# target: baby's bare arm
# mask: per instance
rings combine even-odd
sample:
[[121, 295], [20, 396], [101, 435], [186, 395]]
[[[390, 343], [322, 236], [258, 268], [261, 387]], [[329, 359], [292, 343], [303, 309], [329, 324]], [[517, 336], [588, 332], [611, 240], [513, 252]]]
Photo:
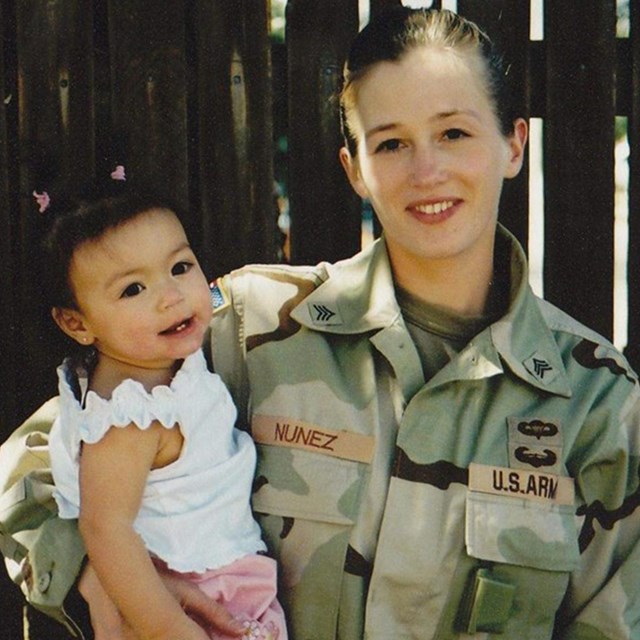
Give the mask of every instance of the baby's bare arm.
[[181, 638], [191, 640], [206, 640], [207, 634], [185, 614], [180, 604], [165, 587], [157, 572], [141, 539], [134, 529], [133, 524], [139, 509], [147, 478], [158, 452], [162, 426], [157, 423], [144, 431], [133, 425], [125, 427], [112, 427], [98, 443], [83, 445], [80, 467], [81, 509], [79, 524], [91, 563], [101, 584], [123, 617], [138, 636], [150, 639]]

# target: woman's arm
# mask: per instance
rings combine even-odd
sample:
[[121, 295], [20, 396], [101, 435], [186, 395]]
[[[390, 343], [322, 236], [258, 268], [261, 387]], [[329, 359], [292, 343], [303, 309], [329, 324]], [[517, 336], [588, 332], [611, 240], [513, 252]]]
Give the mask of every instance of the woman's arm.
[[19, 585], [28, 602], [39, 610], [67, 626], [72, 633], [77, 633], [77, 625], [66, 616], [63, 605], [69, 591], [73, 588], [81, 568], [85, 552], [75, 520], [59, 520], [53, 493], [53, 482], [51, 477], [48, 450], [48, 433], [58, 413], [58, 398], [52, 398], [32, 415], [0, 446], [0, 550], [4, 556], [8, 572], [12, 580]]
[[102, 585], [126, 621], [140, 637], [151, 639], [160, 638], [206, 640], [207, 634], [185, 614], [180, 605], [164, 586], [139, 535], [134, 531], [133, 524], [139, 509], [148, 475], [158, 452], [163, 426], [155, 424], [144, 431], [133, 425], [121, 428], [111, 428], [98, 443], [83, 445], [80, 462], [81, 510], [79, 524], [91, 563]]

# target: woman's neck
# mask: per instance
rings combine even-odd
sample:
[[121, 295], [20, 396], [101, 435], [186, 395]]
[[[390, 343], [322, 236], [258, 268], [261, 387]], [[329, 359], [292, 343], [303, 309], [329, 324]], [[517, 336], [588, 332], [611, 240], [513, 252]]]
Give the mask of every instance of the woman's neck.
[[390, 255], [390, 258], [396, 284], [412, 295], [430, 304], [439, 306], [463, 317], [480, 316], [485, 313], [491, 290], [493, 275], [493, 256], [479, 263], [475, 261], [467, 261], [458, 256], [451, 259], [425, 260], [418, 257], [405, 254], [400, 256]]

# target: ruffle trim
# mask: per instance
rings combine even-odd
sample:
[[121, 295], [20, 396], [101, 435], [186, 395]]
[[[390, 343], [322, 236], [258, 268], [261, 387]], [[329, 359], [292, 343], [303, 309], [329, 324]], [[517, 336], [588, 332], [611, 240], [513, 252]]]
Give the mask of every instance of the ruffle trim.
[[148, 429], [155, 420], [166, 428], [172, 428], [178, 421], [178, 408], [197, 383], [202, 384], [203, 375], [215, 381], [218, 376], [209, 376], [203, 353], [199, 350], [186, 358], [169, 385], [159, 385], [148, 392], [140, 382], [127, 378], [115, 388], [110, 399], [104, 399], [90, 389], [86, 394], [83, 408], [73, 390], [74, 379], [77, 375], [76, 371], [71, 370], [67, 359], [58, 369], [59, 391], [71, 413], [73, 421], [78, 425], [78, 439], [91, 444], [99, 441], [112, 426], [123, 427], [133, 423], [141, 429]]

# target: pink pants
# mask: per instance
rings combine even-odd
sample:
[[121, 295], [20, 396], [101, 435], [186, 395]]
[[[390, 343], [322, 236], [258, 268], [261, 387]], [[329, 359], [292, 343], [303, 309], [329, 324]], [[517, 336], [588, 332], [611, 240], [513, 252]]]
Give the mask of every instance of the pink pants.
[[[277, 565], [273, 559], [259, 555], [243, 557], [224, 567], [202, 573], [180, 573], [182, 577], [196, 584], [208, 596], [221, 604], [237, 619], [244, 621], [246, 628], [245, 633], [239, 637], [243, 640], [287, 640], [287, 632], [283, 609], [276, 598], [277, 590]], [[217, 640], [238, 640], [238, 637], [225, 636], [211, 632], [211, 637]], [[162, 571], [170, 571], [163, 566]]]

